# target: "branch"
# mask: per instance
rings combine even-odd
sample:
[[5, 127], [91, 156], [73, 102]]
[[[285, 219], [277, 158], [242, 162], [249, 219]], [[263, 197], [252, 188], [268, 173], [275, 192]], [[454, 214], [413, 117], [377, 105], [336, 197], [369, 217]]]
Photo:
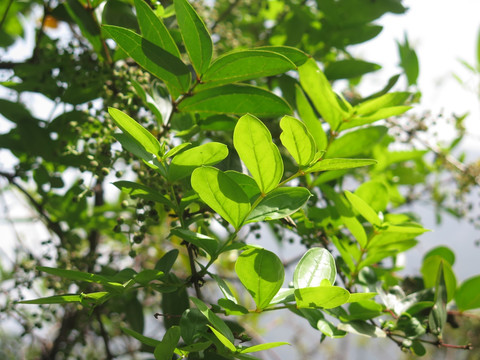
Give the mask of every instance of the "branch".
[[222, 12], [214, 23], [211, 28], [211, 32], [213, 33], [215, 29], [219, 24], [221, 22], [226, 18], [240, 1], [238, 0], [233, 1], [226, 10]]

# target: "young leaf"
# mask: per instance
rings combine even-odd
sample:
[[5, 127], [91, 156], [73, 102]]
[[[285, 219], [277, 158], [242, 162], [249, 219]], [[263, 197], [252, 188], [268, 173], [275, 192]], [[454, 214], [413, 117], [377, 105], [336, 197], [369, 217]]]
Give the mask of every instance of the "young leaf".
[[176, 326], [173, 326], [168, 329], [160, 343], [156, 345], [154, 352], [155, 360], [171, 360], [175, 349], [179, 341], [180, 337], [180, 327]]
[[171, 234], [175, 235], [192, 244], [198, 247], [203, 249], [212, 257], [215, 255], [218, 247], [218, 241], [215, 239], [205, 235], [198, 233], [186, 229], [176, 228], [171, 229]]
[[250, 113], [259, 116], [275, 116], [289, 114], [293, 111], [286, 101], [269, 91], [253, 86], [242, 84], [230, 84], [201, 91], [187, 98], [178, 104], [178, 110], [185, 112], [195, 112], [200, 113], [223, 114], [242, 115], [246, 113]]
[[296, 68], [294, 64], [289, 59], [284, 56], [274, 52], [259, 50], [246, 50], [242, 51], [236, 51], [223, 55], [215, 60], [202, 77], [202, 82], [197, 89], [202, 89], [252, 79], [280, 74]]
[[170, 181], [175, 181], [190, 175], [195, 168], [204, 165], [212, 165], [216, 164], [224, 159], [228, 156], [228, 147], [224, 144], [214, 142], [210, 142], [184, 151], [174, 157], [171, 162], [168, 172]]
[[312, 161], [317, 151], [315, 142], [312, 136], [302, 122], [288, 115], [282, 118], [280, 122], [280, 126], [283, 131], [280, 136], [282, 144], [284, 145], [300, 167], [308, 166]]
[[316, 287], [311, 287], [295, 289], [295, 295], [297, 306], [297, 308], [321, 308], [330, 309], [342, 305], [348, 301], [350, 294], [346, 289], [336, 286], [318, 286]]
[[373, 159], [322, 159], [313, 165], [303, 170], [304, 173], [324, 171], [339, 170], [348, 169], [366, 166], [372, 165], [377, 163], [377, 161]]
[[455, 294], [455, 302], [457, 306], [460, 311], [464, 311], [472, 309], [480, 308], [480, 292], [477, 290], [480, 289], [480, 276], [475, 276], [466, 280], [462, 283], [458, 289]]
[[146, 151], [156, 156], [161, 155], [161, 146], [157, 139], [146, 129], [128, 115], [121, 111], [110, 107], [108, 111], [117, 126], [126, 134], [130, 136], [143, 146]]
[[440, 335], [442, 332], [447, 319], [447, 312], [446, 308], [447, 300], [447, 287], [445, 282], [444, 271], [444, 265], [447, 263], [442, 259], [439, 264], [436, 279], [434, 305], [431, 310], [429, 316], [429, 327], [433, 334]]
[[317, 150], [322, 151], [326, 149], [328, 142], [327, 136], [324, 130], [320, 121], [315, 113], [315, 112], [300, 86], [297, 84], [295, 87], [295, 96], [297, 108], [299, 114], [301, 119], [305, 124], [314, 139], [316, 146]]
[[251, 248], [241, 253], [235, 264], [235, 270], [241, 282], [252, 296], [257, 306], [257, 310], [261, 310], [267, 307], [270, 303], [283, 284], [284, 278], [284, 268], [282, 263], [278, 257], [273, 253], [262, 248]]
[[175, 9], [177, 20], [186, 49], [198, 78], [207, 71], [212, 57], [213, 49], [213, 44], [209, 33], [203, 21], [196, 12], [190, 3], [186, 0], [174, 0]]
[[248, 217], [246, 223], [267, 220], [281, 219], [294, 213], [303, 206], [311, 195], [311, 194], [306, 188], [298, 187], [282, 187], [273, 190], [266, 195], [251, 212]]
[[221, 171], [212, 167], [200, 167], [193, 171], [191, 179], [191, 184], [193, 188], [204, 202], [232, 225], [236, 229], [240, 228], [251, 208], [250, 203], [248, 198], [239, 185]]
[[295, 269], [293, 278], [293, 282], [295, 289], [320, 286], [323, 280], [328, 280], [330, 284], [334, 284], [336, 279], [336, 267], [334, 258], [328, 250], [321, 248], [310, 248], [303, 256], [300, 260]]
[[139, 64], [143, 68], [166, 83], [173, 98], [177, 98], [179, 95], [187, 92], [190, 85], [190, 72], [187, 66], [176, 56], [156, 45], [150, 41], [130, 30], [115, 26], [107, 25], [103, 25], [104, 31], [115, 40], [115, 41], [125, 52], [125, 53]]
[[221, 319], [207, 307], [207, 305], [200, 300], [194, 297], [190, 297], [190, 300], [195, 304], [198, 309], [205, 317], [210, 323], [213, 327], [226, 337], [230, 342], [234, 343], [234, 337], [232, 332], [222, 319]]
[[246, 353], [251, 353], [266, 350], [277, 347], [285, 345], [291, 345], [287, 342], [275, 342], [271, 343], [268, 343], [256, 345], [244, 348], [242, 350], [238, 351], [243, 354]]
[[351, 293], [349, 299], [348, 298], [348, 303], [353, 303], [370, 299], [376, 295], [378, 294], [374, 292], [368, 292], [366, 293]]
[[278, 186], [283, 174], [283, 162], [279, 151], [276, 145], [272, 142], [272, 137], [267, 127], [258, 119], [248, 114], [241, 117], [238, 121], [234, 131], [234, 145], [237, 152], [257, 183], [259, 188], [264, 195]]
[[369, 222], [374, 225], [379, 226], [383, 223], [382, 222], [379, 217], [377, 213], [362, 199], [356, 195], [348, 191], [345, 191], [345, 195], [356, 211], [357, 211]]
[[408, 98], [412, 94], [408, 92], [394, 92], [392, 93], [388, 93], [373, 99], [365, 101], [355, 106], [355, 113], [358, 115], [367, 115], [372, 114], [383, 108], [387, 108], [395, 106], [403, 105]]
[[212, 331], [214, 334], [223, 345], [228, 348], [231, 352], [235, 352], [236, 350], [235, 345], [225, 336], [213, 327], [209, 325], [207, 325]]
[[306, 63], [299, 67], [300, 82], [304, 90], [309, 96], [317, 110], [325, 121], [330, 124], [331, 129], [336, 130], [339, 125], [347, 115], [342, 109], [339, 104], [336, 95], [333, 91], [330, 84], [325, 76], [318, 67], [314, 59], [309, 59]]
[[398, 116], [404, 113], [412, 108], [411, 106], [393, 106], [391, 107], [382, 108], [375, 112], [371, 114], [363, 116], [352, 116], [348, 121], [344, 121], [339, 127], [339, 131], [343, 131], [349, 129], [365, 125], [370, 124], [379, 120], [386, 119], [390, 117]]
[[128, 194], [131, 196], [137, 197], [143, 199], [161, 203], [171, 208], [173, 208], [171, 201], [157, 191], [144, 185], [137, 183], [129, 181], [118, 181], [112, 184], [114, 185], [123, 192]]

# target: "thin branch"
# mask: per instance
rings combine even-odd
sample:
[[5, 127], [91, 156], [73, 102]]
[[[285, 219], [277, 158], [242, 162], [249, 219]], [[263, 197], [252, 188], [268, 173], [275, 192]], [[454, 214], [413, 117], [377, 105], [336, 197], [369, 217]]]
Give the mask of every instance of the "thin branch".
[[104, 342], [106, 355], [106, 359], [108, 360], [112, 360], [115, 358], [114, 357], [110, 351], [109, 344], [109, 337], [107, 332], [106, 331], [102, 321], [100, 311], [99, 313], [98, 309], [94, 312], [96, 312], [97, 321], [98, 321], [100, 329], [101, 336]]
[[213, 33], [214, 32], [216, 27], [228, 16], [237, 5], [240, 1], [241, 0], [234, 0], [236, 1], [232, 2], [226, 10], [222, 12], [214, 23], [211, 28], [211, 32]]

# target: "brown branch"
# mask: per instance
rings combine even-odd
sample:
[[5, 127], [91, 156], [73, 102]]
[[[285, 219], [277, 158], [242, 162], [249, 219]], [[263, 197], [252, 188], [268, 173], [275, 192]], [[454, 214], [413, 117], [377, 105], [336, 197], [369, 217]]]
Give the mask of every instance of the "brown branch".
[[463, 317], [466, 317], [478, 320], [480, 320], [480, 315], [476, 314], [468, 313], [463, 312], [454, 310], [450, 310], [449, 312], [448, 310], [448, 315]]

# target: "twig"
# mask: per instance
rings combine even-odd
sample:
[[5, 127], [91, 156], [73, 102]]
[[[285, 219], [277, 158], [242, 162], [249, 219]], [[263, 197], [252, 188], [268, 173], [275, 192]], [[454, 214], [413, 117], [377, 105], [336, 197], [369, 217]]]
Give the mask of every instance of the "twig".
[[114, 358], [110, 351], [109, 344], [109, 338], [102, 321], [100, 311], [99, 313], [98, 309], [94, 312], [96, 312], [97, 321], [98, 321], [100, 329], [101, 336], [103, 339], [105, 347], [106, 357], [107, 360], [113, 360]]
[[448, 315], [464, 317], [472, 318], [473, 319], [480, 320], [480, 315], [476, 314], [468, 313], [463, 312], [454, 310], [450, 310], [449, 312], [448, 310]]
[[238, 0], [233, 1], [226, 10], [222, 12], [214, 23], [211, 28], [211, 32], [213, 33], [215, 29], [219, 24], [221, 22], [226, 18], [240, 1]]

